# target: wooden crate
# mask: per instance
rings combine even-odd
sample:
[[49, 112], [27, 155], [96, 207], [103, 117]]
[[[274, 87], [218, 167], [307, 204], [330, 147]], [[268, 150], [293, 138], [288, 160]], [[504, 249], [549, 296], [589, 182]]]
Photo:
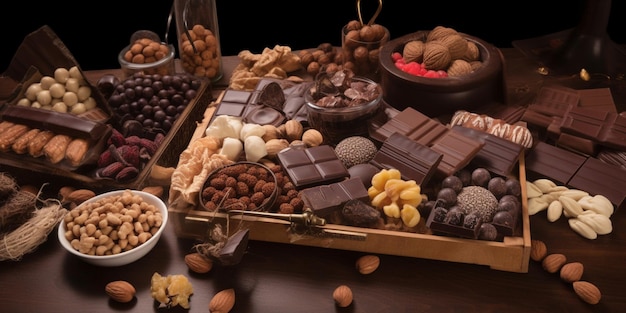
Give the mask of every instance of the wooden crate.
[[[526, 195], [526, 181], [523, 155], [519, 159], [519, 178], [522, 189], [522, 209], [521, 236], [505, 237], [502, 242], [467, 239], [425, 234], [364, 228], [332, 224], [306, 227], [290, 222], [287, 218], [281, 219], [271, 217], [210, 212], [193, 207], [180, 208], [169, 207], [169, 216], [178, 237], [205, 240], [215, 224], [219, 223], [232, 233], [241, 228], [249, 229], [249, 238], [253, 240], [337, 249], [429, 259], [472, 264], [485, 265], [495, 270], [524, 273], [528, 271], [531, 244], [529, 219]], [[200, 124], [193, 139], [203, 135], [211, 115], [212, 106], [205, 115], [205, 121]]]

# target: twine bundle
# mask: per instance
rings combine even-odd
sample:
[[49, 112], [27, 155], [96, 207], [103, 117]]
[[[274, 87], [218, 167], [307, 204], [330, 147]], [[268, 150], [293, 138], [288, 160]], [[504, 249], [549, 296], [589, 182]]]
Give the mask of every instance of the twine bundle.
[[9, 260], [19, 260], [24, 255], [33, 251], [42, 243], [46, 241], [48, 235], [63, 218], [67, 212], [62, 206], [60, 202], [50, 202], [47, 206], [36, 210], [33, 215], [29, 220], [13, 231], [4, 235], [0, 242], [0, 261]]

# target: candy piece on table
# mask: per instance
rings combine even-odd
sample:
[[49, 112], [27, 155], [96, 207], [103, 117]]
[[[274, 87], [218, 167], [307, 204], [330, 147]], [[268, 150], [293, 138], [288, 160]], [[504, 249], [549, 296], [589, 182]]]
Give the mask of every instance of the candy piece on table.
[[294, 185], [298, 189], [310, 187], [315, 185], [331, 183], [339, 181], [349, 176], [348, 170], [337, 156], [333, 148], [327, 144], [314, 147], [306, 148], [291, 148], [280, 151], [277, 155], [279, 161]]
[[301, 191], [301, 197], [304, 203], [305, 207], [310, 208], [316, 216], [322, 217], [326, 217], [343, 208], [346, 203], [351, 200], [358, 200], [369, 203], [369, 196], [367, 191], [360, 178], [351, 178], [339, 182], [318, 186], [306, 188]]

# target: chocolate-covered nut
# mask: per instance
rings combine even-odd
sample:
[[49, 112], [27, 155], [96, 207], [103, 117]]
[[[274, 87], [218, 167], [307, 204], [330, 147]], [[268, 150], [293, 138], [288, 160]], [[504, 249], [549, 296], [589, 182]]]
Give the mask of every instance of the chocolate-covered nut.
[[345, 203], [341, 211], [341, 214], [346, 224], [353, 226], [362, 227], [371, 227], [377, 223], [381, 217], [380, 211], [370, 205], [359, 199], [352, 199]]
[[443, 179], [442, 182], [441, 187], [444, 188], [452, 188], [457, 194], [460, 193], [463, 187], [463, 181], [458, 176], [450, 175]]
[[472, 170], [471, 178], [472, 184], [477, 186], [486, 187], [487, 187], [488, 183], [491, 179], [491, 175], [489, 171], [484, 168], [476, 168], [473, 172]]
[[358, 164], [350, 167], [348, 170], [351, 179], [357, 177], [361, 179], [364, 185], [368, 188], [371, 186], [371, 181], [373, 176], [381, 170], [374, 165], [367, 163], [361, 163], [363, 164]]
[[456, 176], [460, 178], [463, 184], [463, 186], [468, 186], [472, 184], [472, 172], [467, 169], [462, 169], [454, 176]]
[[448, 210], [444, 219], [444, 223], [459, 226], [463, 224], [464, 216], [464, 214], [462, 210], [458, 207], [453, 207]]
[[498, 234], [497, 230], [493, 224], [489, 223], [482, 223], [480, 227], [478, 237], [478, 239], [491, 241], [496, 240]]
[[521, 196], [521, 186], [519, 180], [515, 178], [508, 178], [505, 183], [506, 187], [506, 193], [517, 197]]
[[499, 211], [494, 215], [492, 223], [495, 224], [501, 225], [513, 228], [515, 219], [513, 217], [510, 212], [506, 211]]
[[457, 194], [454, 189], [450, 188], [443, 188], [438, 192], [437, 196], [437, 200], [441, 200], [446, 208], [449, 208], [454, 205], [457, 201]]
[[481, 218], [475, 213], [470, 213], [465, 216], [463, 220], [463, 227], [467, 228], [472, 229], [476, 228], [481, 221]]
[[488, 190], [497, 198], [495, 199], [499, 199], [506, 194], [507, 189], [506, 188], [506, 180], [501, 177], [497, 176], [490, 179], [487, 186]]
[[501, 202], [511, 202], [515, 204], [517, 210], [521, 210], [521, 202], [518, 197], [511, 195], [505, 195], [498, 201]]
[[431, 213], [431, 214], [435, 214], [433, 216], [433, 221], [440, 222], [440, 223], [445, 221], [444, 220], [448, 212], [449, 211], [445, 208], [440, 206], [436, 207], [435, 207]]

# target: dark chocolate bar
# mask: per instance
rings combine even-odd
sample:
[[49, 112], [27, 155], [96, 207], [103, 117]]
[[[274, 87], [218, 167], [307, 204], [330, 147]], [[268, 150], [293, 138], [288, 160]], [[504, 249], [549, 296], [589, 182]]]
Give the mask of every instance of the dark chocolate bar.
[[430, 147], [433, 151], [441, 153], [443, 155], [442, 159], [437, 168], [436, 174], [440, 177], [446, 177], [452, 175], [469, 164], [474, 157], [484, 145], [484, 143], [477, 139], [465, 135], [459, 131], [451, 130], [440, 138]]
[[280, 151], [277, 156], [285, 172], [287, 173], [295, 187], [299, 189], [321, 184], [333, 183], [341, 180], [349, 176], [349, 172], [332, 147], [328, 145], [305, 148], [290, 148]]
[[435, 141], [449, 131], [446, 126], [439, 122], [410, 107], [408, 107], [397, 114], [380, 127], [373, 132], [372, 138], [381, 142], [383, 142], [394, 133], [400, 133], [421, 144], [427, 146], [431, 145]]
[[518, 163], [520, 154], [524, 151], [524, 147], [509, 140], [478, 130], [456, 125], [451, 129], [460, 132], [467, 136], [481, 140], [484, 144], [478, 152], [473, 158], [470, 163], [475, 167], [481, 167], [485, 168], [491, 172], [503, 176], [511, 175], [514, 168]]
[[620, 208], [626, 205], [626, 170], [616, 165], [608, 164], [590, 156], [580, 167], [573, 177], [572, 176], [566, 184], [574, 188], [586, 191], [593, 195], [602, 195], [611, 201], [616, 208]]
[[6, 105], [1, 112], [1, 118], [4, 120], [43, 130], [49, 130], [55, 133], [68, 135], [74, 138], [81, 138], [93, 141], [97, 141], [109, 131], [109, 127], [105, 124], [81, 118], [68, 113], [63, 113], [24, 106]]
[[403, 134], [395, 133], [388, 137], [370, 162], [372, 164], [381, 169], [387, 169], [394, 168], [399, 170], [404, 180], [413, 180], [420, 185], [426, 185], [435, 172], [437, 167], [443, 156], [442, 154], [434, 151], [428, 147], [412, 140]]
[[580, 96], [577, 90], [566, 87], [558, 86], [550, 86], [546, 87], [542, 87], [539, 92], [533, 103], [529, 104], [527, 110], [533, 111], [547, 116], [551, 116], [562, 117], [571, 108], [578, 106]]
[[576, 173], [585, 161], [588, 158], [574, 152], [557, 147], [544, 142], [539, 142], [527, 153], [525, 160], [525, 167], [530, 179], [543, 177], [548, 178], [558, 184], [565, 185]]
[[602, 145], [616, 149], [626, 150], [626, 118], [614, 112], [606, 111], [599, 111], [594, 109], [578, 107], [571, 110], [566, 114], [561, 123], [560, 130], [564, 132], [572, 134], [595, 141]]
[[600, 111], [606, 111], [618, 113], [610, 88], [606, 88], [601, 88], [587, 89], [577, 90], [580, 98], [578, 107], [582, 107], [591, 108]]
[[323, 217], [329, 216], [334, 212], [342, 209], [345, 204], [351, 200], [359, 200], [369, 204], [369, 196], [366, 188], [360, 178], [350, 178], [339, 182], [318, 186], [306, 188], [301, 191], [301, 197], [304, 203], [305, 207], [310, 208], [316, 216]]
[[617, 150], [609, 148], [603, 147], [602, 146], [596, 155], [596, 158], [606, 163], [616, 165], [626, 169], [626, 151]]

